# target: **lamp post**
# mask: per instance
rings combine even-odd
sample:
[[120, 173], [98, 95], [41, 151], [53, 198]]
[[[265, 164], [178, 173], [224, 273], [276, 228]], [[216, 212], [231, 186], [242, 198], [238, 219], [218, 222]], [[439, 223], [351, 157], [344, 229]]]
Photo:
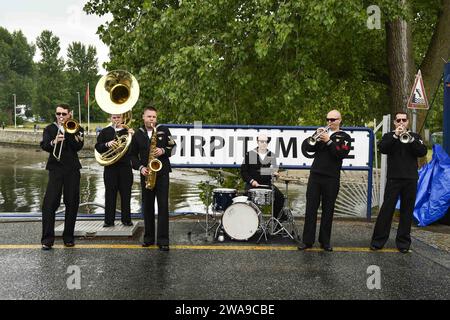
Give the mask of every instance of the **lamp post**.
[[78, 101], [79, 115], [79, 119], [78, 119], [79, 121], [80, 127], [82, 123], [81, 122], [81, 113], [80, 98], [80, 92], [77, 92], [78, 97]]
[[16, 115], [16, 94], [13, 94], [14, 100], [14, 127], [17, 128]]

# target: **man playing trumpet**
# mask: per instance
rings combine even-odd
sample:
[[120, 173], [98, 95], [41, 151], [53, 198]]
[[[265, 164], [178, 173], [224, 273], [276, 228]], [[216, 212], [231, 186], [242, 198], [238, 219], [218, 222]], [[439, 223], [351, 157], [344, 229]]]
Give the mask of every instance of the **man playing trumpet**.
[[322, 209], [319, 239], [322, 248], [326, 251], [333, 251], [330, 242], [334, 209], [336, 199], [338, 194], [340, 183], [340, 173], [343, 159], [349, 154], [351, 147], [351, 139], [348, 134], [340, 130], [341, 116], [338, 110], [333, 110], [328, 113], [326, 118], [328, 125], [326, 128], [319, 128], [313, 136], [304, 140], [302, 144], [302, 153], [314, 152], [314, 160], [312, 165], [307, 187], [306, 196], [306, 204], [305, 223], [303, 233], [302, 245], [297, 248], [301, 251], [312, 247], [315, 241], [317, 218], [317, 211], [322, 201]]
[[[121, 221], [124, 226], [132, 226], [130, 205], [131, 197], [131, 192], [133, 181], [133, 177], [130, 157], [128, 152], [114, 163], [105, 165], [104, 170], [105, 198], [105, 218], [103, 227], [110, 227], [114, 226], [116, 209], [117, 192], [120, 192], [121, 206]], [[118, 145], [117, 137], [130, 134], [134, 134], [134, 130], [125, 126], [122, 114], [111, 114], [111, 125], [105, 128], [99, 133], [95, 147], [98, 152], [104, 154], [108, 152], [114, 153]]]
[[[65, 213], [65, 219], [63, 237], [64, 245], [68, 247], [74, 246], [74, 231], [79, 204], [80, 190], [80, 172], [81, 166], [77, 152], [81, 150], [84, 144], [83, 133], [83, 129], [72, 119], [72, 113], [68, 104], [59, 104], [55, 110], [56, 121], [45, 128], [43, 132], [43, 138], [40, 145], [43, 150], [49, 152], [49, 156], [46, 167], [49, 173], [49, 177], [47, 187], [42, 206], [42, 236], [41, 241], [43, 250], [50, 250], [54, 243], [55, 236], [54, 232], [55, 218], [55, 213], [60, 205], [62, 195], [64, 195]], [[67, 130], [67, 124], [69, 121], [74, 128]]]
[[400, 219], [396, 239], [396, 245], [399, 251], [403, 253], [408, 253], [411, 242], [410, 233], [416, 196], [418, 175], [418, 167], [417, 158], [427, 155], [427, 149], [419, 135], [408, 131], [409, 122], [406, 112], [396, 112], [394, 121], [395, 130], [391, 132], [384, 134], [379, 145], [380, 152], [387, 155], [387, 181], [384, 196], [384, 200], [377, 218], [371, 242], [370, 250], [377, 250], [382, 249], [389, 237], [393, 215], [398, 198], [400, 195]]

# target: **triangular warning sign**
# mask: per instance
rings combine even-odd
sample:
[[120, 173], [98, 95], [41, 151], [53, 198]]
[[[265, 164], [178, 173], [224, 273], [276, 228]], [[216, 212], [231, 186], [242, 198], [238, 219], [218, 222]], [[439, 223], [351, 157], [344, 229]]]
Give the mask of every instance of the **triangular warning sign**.
[[410, 109], [429, 109], [428, 101], [426, 95], [422, 77], [420, 69], [416, 75], [415, 80], [410, 96], [408, 100], [407, 108]]

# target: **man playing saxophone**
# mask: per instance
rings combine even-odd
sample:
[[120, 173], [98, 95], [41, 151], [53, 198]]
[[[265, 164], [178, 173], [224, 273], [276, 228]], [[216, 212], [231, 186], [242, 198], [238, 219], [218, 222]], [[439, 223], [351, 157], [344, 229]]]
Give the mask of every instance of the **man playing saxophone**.
[[162, 125], [157, 124], [157, 118], [158, 116], [156, 108], [151, 106], [144, 109], [142, 118], [144, 122], [143, 126], [137, 130], [133, 136], [130, 153], [133, 168], [140, 171], [142, 196], [144, 221], [144, 237], [142, 246], [147, 247], [155, 244], [155, 197], [157, 198], [158, 206], [158, 221], [156, 243], [161, 251], [169, 251], [169, 214], [168, 206], [169, 184], [169, 173], [171, 172], [170, 157], [175, 143], [168, 128]]

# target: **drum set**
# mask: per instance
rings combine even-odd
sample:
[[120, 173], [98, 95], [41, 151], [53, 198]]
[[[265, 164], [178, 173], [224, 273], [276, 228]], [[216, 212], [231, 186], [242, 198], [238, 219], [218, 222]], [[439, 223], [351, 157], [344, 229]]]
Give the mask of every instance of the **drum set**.
[[[206, 232], [209, 232], [209, 215], [213, 220], [211, 229], [215, 227], [214, 239], [221, 241], [225, 241], [225, 233], [231, 240], [236, 240], [247, 241], [255, 235], [258, 231], [262, 233], [257, 241], [258, 243], [263, 236], [267, 242], [267, 235], [281, 235], [296, 240], [298, 235], [292, 212], [289, 208], [288, 195], [288, 184], [291, 180], [280, 177], [286, 184], [286, 192], [284, 198], [284, 205], [278, 217], [273, 213], [274, 189], [267, 185], [247, 190], [247, 196], [243, 195], [238, 195], [237, 189], [229, 188], [214, 188], [211, 195], [207, 195], [208, 199], [206, 219]], [[270, 218], [264, 217], [263, 210], [268, 207], [272, 208]], [[212, 209], [212, 214], [210, 215], [208, 207], [211, 205]], [[284, 218], [284, 225], [280, 219], [282, 215]], [[272, 187], [274, 181], [274, 177], [272, 177]]]

